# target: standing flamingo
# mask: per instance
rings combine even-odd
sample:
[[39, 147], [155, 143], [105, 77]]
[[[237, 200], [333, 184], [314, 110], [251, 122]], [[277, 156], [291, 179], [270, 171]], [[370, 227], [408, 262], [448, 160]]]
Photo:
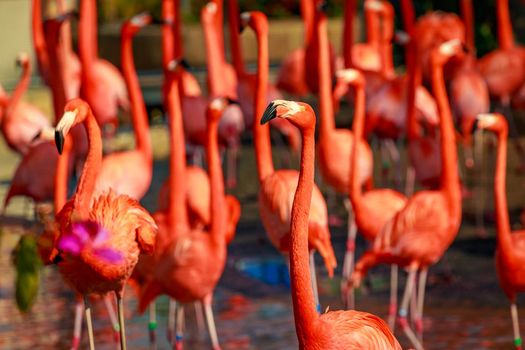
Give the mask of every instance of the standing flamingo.
[[[432, 88], [437, 101], [440, 114], [441, 154], [441, 185], [439, 189], [418, 192], [410, 198], [403, 209], [397, 213], [376, 238], [373, 249], [366, 252], [357, 263], [352, 279], [353, 286], [359, 285], [363, 276], [369, 268], [380, 263], [396, 264], [409, 270], [409, 274], [398, 315], [402, 329], [417, 350], [423, 349], [421, 342], [424, 293], [428, 267], [438, 261], [457, 235], [461, 221], [461, 192], [458, 172], [457, 155], [453, 122], [444, 84], [443, 67], [450, 58], [462, 53], [462, 43], [458, 40], [452, 40], [442, 44], [431, 53]], [[415, 320], [420, 339], [414, 334], [407, 321], [407, 308], [413, 292], [417, 271], [421, 271], [419, 283], [416, 316]]]
[[508, 126], [505, 118], [499, 114], [482, 114], [477, 117], [472, 129], [478, 129], [492, 131], [496, 136], [498, 141], [497, 146], [497, 151], [496, 166], [494, 184], [494, 192], [496, 215], [497, 243], [496, 256], [496, 265], [501, 287], [511, 303], [511, 312], [514, 336], [514, 345], [517, 350], [522, 349], [522, 340], [520, 334], [518, 320], [518, 314], [516, 302], [516, 293], [525, 291], [525, 255], [522, 248], [525, 241], [525, 231], [511, 231], [507, 204], [506, 185], [507, 150]]
[[[297, 185], [298, 173], [294, 170], [275, 170], [272, 161], [269, 127], [260, 125], [260, 119], [263, 113], [266, 100], [266, 90], [268, 75], [268, 26], [266, 16], [260, 12], [243, 13], [242, 17], [256, 34], [258, 51], [257, 86], [255, 98], [255, 105], [254, 114], [256, 118], [253, 125], [254, 129], [255, 149], [259, 183], [259, 190], [258, 199], [260, 216], [267, 235], [274, 246], [283, 254], [288, 254], [290, 247], [290, 217], [293, 195]], [[324, 259], [329, 275], [332, 276], [333, 270], [336, 266], [336, 261], [330, 239], [326, 203], [319, 189], [315, 187], [310, 219], [309, 236], [310, 248], [318, 251]], [[312, 274], [315, 274], [312, 254]], [[317, 292], [317, 286], [313, 287]]]
[[132, 122], [136, 143], [136, 150], [113, 153], [105, 157], [100, 165], [100, 169], [95, 188], [95, 194], [105, 192], [110, 188], [118, 194], [125, 194], [139, 201], [146, 193], [151, 183], [152, 173], [152, 157], [151, 142], [149, 134], [148, 118], [133, 59], [132, 38], [142, 27], [150, 23], [152, 19], [149, 15], [142, 14], [134, 17], [124, 23], [121, 32], [121, 54], [122, 66], [131, 101]]
[[[111, 125], [115, 127], [118, 125], [118, 108], [120, 107], [127, 110], [129, 106], [129, 100], [125, 81], [117, 68], [107, 61], [98, 58], [97, 29], [97, 15], [96, 0], [80, 0], [79, 46], [79, 54], [82, 68], [80, 96], [86, 100], [93, 110], [93, 112], [99, 124], [103, 126], [107, 124]], [[109, 130], [113, 132], [116, 130]]]
[[[207, 154], [211, 187], [210, 202], [211, 221], [208, 232], [201, 229], [191, 229], [188, 224], [187, 211], [185, 201], [186, 169], [184, 150], [184, 139], [177, 83], [176, 72], [172, 72], [171, 82], [169, 86], [169, 114], [172, 119], [170, 125], [171, 138], [170, 145], [172, 156], [170, 156], [170, 185], [169, 206], [166, 212], [160, 212], [154, 216], [162, 219], [167, 225], [162, 226], [156, 244], [156, 251], [154, 260], [155, 268], [150, 279], [146, 282], [140, 299], [139, 308], [142, 312], [157, 296], [165, 293], [182, 303], [204, 301], [209, 329], [214, 350], [219, 348], [211, 307], [211, 295], [223, 271], [226, 259], [226, 242], [225, 238], [226, 220], [223, 179], [219, 156], [217, 131], [219, 119], [228, 103], [226, 99], [218, 98], [211, 101], [207, 111], [209, 125], [208, 132]], [[177, 349], [182, 349], [182, 337], [177, 337], [176, 343]]]
[[29, 57], [26, 53], [22, 53], [17, 56], [16, 64], [22, 68], [22, 75], [11, 97], [0, 98], [0, 104], [3, 109], [0, 119], [0, 127], [8, 146], [13, 150], [22, 154], [26, 154], [34, 143], [35, 139], [42, 131], [46, 132], [51, 130], [51, 124], [49, 119], [39, 110], [34, 106], [21, 100], [29, 85], [30, 81], [31, 69]]
[[308, 252], [311, 223], [308, 219], [312, 212], [310, 206], [314, 189], [315, 116], [311, 107], [307, 104], [281, 100], [272, 102], [264, 112], [261, 122], [265, 123], [276, 117], [286, 119], [301, 131], [302, 137], [301, 162], [298, 182], [293, 198], [290, 221], [290, 260], [291, 290], [296, 331], [300, 349], [368, 349], [372, 350], [387, 349], [401, 349], [399, 344], [383, 320], [376, 316], [367, 313], [355, 311], [332, 311], [319, 315], [316, 310], [314, 297], [311, 287]]
[[[111, 291], [115, 292], [118, 304], [121, 349], [126, 349], [123, 306], [123, 293], [125, 284], [138, 260], [139, 254], [152, 252], [157, 228], [152, 217], [140, 205], [137, 201], [125, 195], [117, 195], [111, 190], [94, 197], [95, 184], [102, 160], [102, 147], [100, 129], [87, 103], [79, 99], [74, 99], [66, 104], [64, 115], [56, 127], [56, 138], [57, 149], [61, 152], [65, 138], [72, 126], [83, 123], [87, 131], [89, 146], [88, 154], [75, 195], [62, 209], [57, 216], [58, 229], [60, 233], [55, 260], [58, 264], [59, 270], [67, 282], [79, 293], [85, 296], [92, 294], [104, 294]], [[90, 348], [94, 348], [91, 320], [91, 308], [86, 304], [86, 317], [90, 338]]]

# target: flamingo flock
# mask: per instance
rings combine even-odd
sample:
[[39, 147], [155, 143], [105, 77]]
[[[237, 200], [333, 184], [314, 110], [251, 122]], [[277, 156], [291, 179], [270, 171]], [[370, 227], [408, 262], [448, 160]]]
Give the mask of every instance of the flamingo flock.
[[[212, 349], [221, 349], [213, 307], [213, 295], [228, 261], [228, 245], [235, 237], [244, 203], [230, 193], [242, 180], [257, 183], [258, 214], [269, 241], [288, 264], [292, 308], [299, 349], [402, 349], [393, 332], [398, 325], [411, 349], [425, 349], [423, 315], [428, 269], [441, 260], [457, 236], [463, 219], [464, 172], [478, 162], [472, 151], [473, 135], [485, 131], [495, 135], [494, 195], [497, 245], [495, 260], [501, 288], [509, 299], [514, 349], [522, 349], [516, 295], [525, 290], [525, 232], [511, 230], [506, 194], [507, 148], [510, 133], [523, 162], [525, 158], [511, 109], [523, 109], [525, 92], [525, 54], [514, 38], [507, 0], [495, 0], [498, 48], [482, 57], [476, 57], [473, 1], [459, 0], [460, 15], [435, 11], [416, 18], [413, 0], [400, 0], [403, 32], [396, 32], [394, 5], [386, 0], [363, 0], [366, 42], [354, 43], [357, 0], [344, 0], [342, 51], [340, 56], [330, 41], [325, 0], [298, 0], [305, 32], [303, 45], [283, 58], [275, 83], [270, 80], [271, 23], [263, 11], [240, 12], [237, 0], [210, 0], [199, 9], [206, 57], [207, 87], [201, 87], [184, 55], [180, 1], [163, 0], [160, 19], [143, 12], [123, 21], [120, 34], [120, 69], [98, 55], [97, 0], [79, 0], [78, 12], [68, 9], [64, 0], [31, 0], [31, 32], [38, 74], [51, 92], [54, 118], [50, 118], [23, 98], [30, 84], [33, 65], [27, 53], [20, 53], [15, 61], [22, 73], [10, 95], [0, 85], [0, 130], [9, 149], [19, 154], [21, 159], [10, 181], [2, 212], [6, 216], [12, 197], [21, 196], [35, 203], [35, 217], [41, 203], [52, 202], [55, 211], [41, 219], [44, 228], [37, 238], [39, 256], [45, 265], [56, 266], [65, 283], [77, 295], [71, 349], [80, 349], [84, 313], [90, 350], [95, 349], [97, 334], [93, 327], [92, 304], [104, 300], [120, 350], [127, 349], [123, 296], [128, 284], [134, 288], [139, 314], [149, 310], [149, 337], [151, 349], [157, 347], [156, 299], [165, 294], [170, 300], [168, 340], [172, 349], [184, 348], [184, 306], [193, 303], [199, 320], [203, 311]], [[148, 115], [135, 64], [132, 39], [146, 26], [158, 26], [161, 34], [162, 78], [161, 93], [169, 137], [169, 176], [162, 185], [155, 212], [151, 212], [139, 202], [149, 193], [155, 169]], [[391, 266], [390, 298], [386, 322], [370, 312], [356, 310], [356, 289], [362, 285], [371, 269], [380, 264]], [[322, 310], [314, 254], [320, 254], [330, 279], [341, 269], [340, 284], [344, 310]], [[343, 260], [338, 263], [330, 229], [336, 224], [333, 192], [345, 197], [345, 209], [348, 217]], [[134, 148], [108, 153], [105, 146], [117, 134], [122, 115], [128, 115], [133, 126]], [[275, 167], [270, 126], [286, 138], [287, 158], [299, 157], [299, 169]], [[257, 179], [239, 173], [240, 149], [248, 135], [253, 142]], [[242, 32], [253, 31], [257, 51], [256, 68], [250, 72], [244, 59]], [[335, 122], [342, 103], [352, 107], [352, 124], [349, 129]], [[393, 44], [404, 49], [405, 71], [394, 65]], [[398, 304], [398, 276], [400, 268], [408, 273], [402, 298]], [[401, 149], [405, 146], [408, 159], [403, 191]], [[59, 13], [53, 17], [44, 15], [43, 6], [55, 2]], [[359, 257], [355, 246], [358, 235], [366, 241], [367, 249]], [[224, 37], [225, 26], [229, 32], [230, 64]], [[381, 168], [381, 185], [373, 176]], [[378, 145], [382, 164], [373, 155]], [[73, 36], [78, 38], [78, 50], [73, 49]], [[328, 201], [321, 189], [332, 191]], [[320, 182], [316, 184], [316, 165]]]

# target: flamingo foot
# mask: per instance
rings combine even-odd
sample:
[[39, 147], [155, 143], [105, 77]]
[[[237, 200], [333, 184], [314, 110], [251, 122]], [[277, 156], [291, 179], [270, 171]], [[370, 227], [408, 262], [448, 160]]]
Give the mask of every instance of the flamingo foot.
[[71, 350], [77, 350], [79, 348], [80, 342], [80, 338], [76, 336], [74, 336], [72, 341]]
[[179, 335], [176, 335], [176, 338], [174, 350], [183, 350], [183, 337]]
[[388, 324], [390, 329], [393, 330], [395, 326], [396, 315], [397, 311], [397, 303], [391, 303], [389, 304], [388, 315]]
[[328, 220], [329, 226], [338, 227], [342, 227], [345, 223], [342, 219], [335, 215], [334, 214], [330, 214], [328, 218]]
[[418, 318], [414, 320], [414, 324], [416, 331], [420, 337], [421, 338], [422, 333], [423, 335], [423, 320], [420, 318]]

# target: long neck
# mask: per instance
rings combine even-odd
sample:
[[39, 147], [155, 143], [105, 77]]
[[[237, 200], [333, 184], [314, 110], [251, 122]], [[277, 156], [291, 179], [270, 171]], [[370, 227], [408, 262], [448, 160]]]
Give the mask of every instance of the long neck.
[[80, 0], [79, 41], [78, 43], [79, 47], [79, 55], [83, 68], [82, 70], [83, 74], [88, 72], [94, 61], [98, 56], [97, 33], [97, 27], [96, 0]]
[[134, 63], [132, 40], [133, 38], [131, 34], [127, 33], [123, 33], [121, 36], [121, 64], [125, 81], [127, 86], [131, 104], [131, 111], [133, 127], [136, 141], [136, 147], [150, 163], [152, 158], [151, 143], [149, 135], [149, 128], [147, 114]]
[[314, 128], [304, 130], [302, 137], [302, 147], [300, 169], [298, 183], [293, 203], [291, 215], [291, 226], [290, 235], [291, 239], [290, 256], [290, 264], [291, 290], [296, 330], [300, 344], [303, 346], [309, 342], [309, 337], [312, 333], [315, 321], [319, 318], [316, 310], [310, 275], [308, 240], [308, 222], [314, 179]]
[[407, 103], [407, 135], [408, 139], [416, 139], [419, 135], [419, 128], [416, 117], [416, 109], [415, 100], [417, 87], [421, 84], [422, 75], [421, 66], [417, 63], [416, 54], [416, 49], [414, 44], [410, 43], [407, 48], [407, 66], [408, 80]]
[[503, 254], [511, 252], [513, 250], [512, 246], [511, 231], [509, 220], [508, 209], [507, 205], [506, 184], [507, 149], [507, 130], [498, 134], [498, 140], [496, 166], [494, 185], [494, 192], [496, 216], [497, 232], [498, 245]]
[[239, 9], [237, 0], [228, 0], [228, 12], [229, 26], [230, 38], [231, 52], [233, 65], [238, 76], [242, 76], [245, 72], [244, 62], [242, 52], [241, 42], [241, 38], [239, 30], [240, 26], [239, 13]]
[[173, 31], [174, 47], [174, 52], [175, 58], [183, 57], [184, 53], [183, 47], [181, 27], [182, 27], [180, 12], [180, 4], [179, 0], [171, 0], [174, 12], [174, 17], [173, 15], [174, 21]]
[[77, 188], [74, 203], [74, 207], [80, 214], [82, 219], [87, 219], [90, 207], [96, 181], [102, 161], [102, 147], [101, 132], [96, 120], [90, 109], [86, 108], [88, 110], [83, 123], [87, 133], [88, 143], [88, 151], [87, 155]]
[[401, 6], [402, 17], [404, 30], [409, 34], [412, 35], [413, 33], [413, 29], [415, 22], [415, 12], [412, 0], [401, 0], [400, 4]]
[[[63, 48], [66, 53], [73, 53], [72, 44], [71, 26], [71, 22], [67, 19], [62, 25], [61, 32], [60, 37], [61, 35], [61, 40], [63, 44]], [[65, 0], [59, 0], [57, 1], [59, 13], [65, 13], [67, 10], [67, 5]]]
[[217, 96], [221, 94], [222, 86], [224, 83], [223, 79], [224, 60], [222, 51], [220, 47], [216, 23], [216, 13], [213, 14], [205, 9], [201, 18], [204, 35], [207, 58], [208, 82], [210, 96]]
[[33, 0], [32, 7], [32, 37], [39, 69], [41, 74], [44, 78], [44, 80], [48, 78], [47, 74], [49, 74], [49, 58], [46, 49], [45, 39], [43, 29], [42, 13], [42, 9], [41, 0]]
[[472, 0], [460, 0], [461, 13], [462, 17], [465, 27], [465, 42], [468, 48], [472, 51], [475, 47], [474, 32], [474, 26], [473, 9]]
[[305, 39], [304, 43], [305, 47], [306, 47], [312, 37], [314, 28], [314, 19], [315, 9], [313, 0], [300, 0], [300, 11], [304, 26], [304, 33]]
[[376, 10], [370, 9], [365, 8], [364, 12], [366, 33], [367, 43], [371, 44], [379, 46], [381, 37], [380, 30], [380, 20], [378, 14]]
[[274, 168], [271, 149], [269, 125], [260, 125], [260, 121], [266, 106], [266, 95], [268, 80], [268, 41], [267, 32], [261, 33], [256, 31], [258, 50], [258, 67], [256, 77], [256, 89], [255, 94], [254, 121], [253, 125], [254, 131], [256, 159], [259, 179], [260, 183], [269, 175], [274, 172]]
[[453, 204], [460, 203], [460, 199], [456, 200], [460, 194], [459, 179], [457, 165], [457, 155], [455, 135], [451, 112], [444, 81], [442, 64], [437, 64], [433, 63], [431, 68], [432, 70], [432, 86], [438, 109], [440, 116], [441, 154], [442, 171], [441, 174], [441, 190], [447, 193]]
[[53, 198], [55, 214], [58, 214], [63, 207], [67, 200], [68, 180], [68, 171], [71, 153], [72, 151], [74, 139], [73, 139], [72, 135], [68, 135], [64, 145], [62, 153], [58, 159], [55, 170], [54, 187], [54, 196]]
[[320, 137], [329, 140], [329, 135], [335, 128], [334, 113], [332, 95], [332, 84], [330, 75], [329, 45], [326, 24], [326, 17], [322, 16], [317, 22], [316, 30], [318, 31], [317, 37], [319, 44], [318, 74], [319, 78], [319, 88], [320, 110], [321, 120]]
[[178, 226], [187, 227], [187, 216], [185, 200], [186, 188], [186, 171], [185, 146], [180, 96], [178, 90], [178, 74], [172, 73], [170, 75], [168, 89], [168, 111], [170, 119], [169, 125], [170, 135], [170, 152], [169, 167], [170, 171], [169, 184], [169, 206], [168, 221], [172, 229]]
[[224, 183], [221, 163], [219, 155], [218, 138], [218, 121], [213, 121], [208, 123], [207, 134], [207, 162], [209, 166], [210, 189], [211, 193], [210, 204], [211, 219], [210, 228], [211, 239], [216, 244], [225, 244], [225, 239], [224, 237], [226, 225], [225, 216], [226, 211], [225, 210], [226, 205], [224, 191]]
[[381, 41], [382, 63], [382, 72], [385, 77], [393, 77], [395, 73], [394, 74], [393, 53], [392, 42], [393, 38], [394, 22], [394, 18], [393, 9], [389, 3], [385, 3], [385, 5], [388, 9], [386, 14], [383, 19], [381, 35]]
[[509, 12], [508, 0], [497, 0], [496, 3], [498, 34], [498, 41], [500, 49], [512, 49], [515, 45], [512, 24]]
[[62, 115], [66, 101], [64, 67], [64, 57], [63, 40], [59, 37], [58, 28], [52, 25], [46, 29], [46, 44], [48, 57], [50, 58], [49, 67], [50, 76], [49, 77], [49, 82], [52, 92], [52, 96], [55, 118], [55, 123], [57, 123]]
[[343, 49], [343, 55], [345, 68], [349, 68], [353, 67], [352, 56], [352, 51], [354, 40], [354, 31], [353, 31], [355, 11], [356, 5], [355, 0], [345, 0], [344, 15], [343, 41], [342, 45]]
[[21, 76], [17, 85], [12, 95], [6, 108], [8, 115], [11, 115], [10, 111], [17, 106], [20, 101], [22, 96], [24, 95], [27, 90], [29, 86], [30, 80], [30, 74], [31, 70], [29, 61], [23, 65]]
[[166, 24], [162, 25], [162, 57], [163, 67], [166, 68], [171, 61], [175, 59], [175, 42], [176, 42], [174, 33], [175, 19], [175, 11], [174, 4], [172, 0], [162, 0], [162, 18], [169, 23], [172, 23], [172, 25]]
[[360, 84], [355, 87], [355, 101], [354, 118], [352, 128], [354, 138], [350, 162], [351, 160], [350, 174], [351, 184], [350, 193], [353, 205], [359, 205], [362, 194], [361, 184], [357, 172], [359, 168], [359, 162], [358, 147], [356, 147], [363, 138], [364, 133], [365, 115], [365, 90], [363, 85]]

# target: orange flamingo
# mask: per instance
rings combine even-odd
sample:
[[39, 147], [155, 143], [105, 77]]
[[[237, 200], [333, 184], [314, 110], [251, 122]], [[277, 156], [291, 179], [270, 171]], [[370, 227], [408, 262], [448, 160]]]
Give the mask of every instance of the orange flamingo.
[[[103, 126], [107, 124], [116, 127], [118, 124], [118, 111], [119, 107], [127, 110], [130, 104], [126, 87], [126, 83], [117, 68], [107, 61], [98, 58], [97, 29], [97, 9], [95, 0], [80, 0], [80, 7], [79, 40], [79, 54], [82, 68], [80, 96], [86, 100], [93, 110], [93, 112], [99, 124]], [[115, 131], [110, 129], [111, 134]]]
[[21, 100], [29, 85], [30, 81], [31, 68], [28, 54], [22, 53], [17, 56], [16, 64], [22, 68], [22, 75], [11, 97], [0, 98], [0, 103], [3, 109], [0, 121], [1, 130], [8, 146], [13, 150], [22, 154], [26, 154], [34, 143], [36, 137], [43, 131], [51, 131], [51, 124], [49, 119], [38, 109], [34, 106]]
[[[218, 98], [211, 101], [207, 111], [209, 125], [208, 132], [207, 155], [211, 188], [210, 203], [211, 220], [209, 230], [193, 229], [189, 227], [185, 202], [186, 169], [184, 150], [184, 139], [178, 94], [176, 72], [172, 72], [169, 88], [169, 114], [172, 119], [170, 125], [171, 138], [170, 145], [172, 155], [170, 159], [170, 194], [168, 211], [155, 214], [155, 218], [164, 217], [163, 221], [166, 225], [162, 226], [156, 243], [155, 268], [150, 278], [145, 285], [140, 298], [139, 308], [142, 312], [158, 295], [166, 294], [182, 303], [204, 301], [209, 329], [214, 350], [219, 348], [211, 307], [211, 295], [222, 273], [226, 259], [225, 220], [226, 214], [222, 173], [219, 156], [217, 131], [219, 119], [228, 103], [226, 99]], [[182, 348], [182, 335], [176, 338], [177, 349]]]
[[[423, 349], [421, 342], [422, 326], [421, 320], [423, 308], [425, 286], [428, 267], [438, 261], [457, 235], [461, 221], [461, 192], [457, 164], [457, 152], [452, 117], [446, 94], [443, 72], [443, 67], [450, 58], [462, 53], [462, 45], [459, 40], [452, 40], [442, 44], [432, 52], [431, 58], [432, 68], [432, 88], [437, 101], [440, 114], [441, 152], [442, 172], [440, 189], [434, 190], [420, 191], [410, 198], [403, 209], [397, 213], [376, 238], [373, 249], [366, 252], [357, 263], [352, 279], [352, 285], [359, 285], [362, 278], [369, 268], [380, 263], [397, 264], [408, 269], [409, 273], [401, 305], [398, 312], [401, 327], [417, 350]], [[415, 320], [420, 339], [414, 334], [407, 321], [407, 307], [413, 292], [417, 271], [421, 271], [419, 283], [416, 316]]]
[[378, 317], [367, 313], [355, 311], [333, 311], [319, 315], [316, 310], [314, 297], [311, 287], [308, 252], [311, 223], [308, 218], [311, 214], [311, 207], [312, 194], [315, 190], [314, 183], [315, 115], [311, 107], [307, 104], [281, 100], [272, 102], [264, 112], [261, 122], [265, 123], [276, 117], [286, 119], [301, 131], [302, 139], [301, 159], [299, 177], [293, 200], [290, 222], [290, 258], [291, 290], [296, 331], [300, 349], [402, 349], [384, 321]]
[[[285, 254], [289, 253], [290, 233], [290, 215], [294, 192], [297, 185], [298, 172], [290, 169], [275, 171], [272, 160], [270, 138], [268, 126], [260, 126], [260, 118], [264, 110], [268, 72], [268, 25], [265, 15], [259, 11], [242, 14], [243, 25], [249, 25], [256, 34], [258, 51], [257, 86], [255, 100], [254, 138], [259, 184], [258, 202], [261, 219], [266, 232], [271, 242], [281, 253]], [[310, 248], [317, 250], [323, 258], [330, 277], [336, 265], [336, 261], [330, 239], [326, 203], [319, 189], [315, 186], [313, 204], [311, 211], [309, 235]], [[311, 256], [312, 264], [312, 274], [315, 275], [312, 252]], [[315, 292], [318, 286], [314, 286]]]
[[136, 142], [136, 149], [129, 151], [113, 153], [105, 157], [100, 165], [100, 169], [95, 188], [95, 194], [105, 192], [110, 188], [118, 194], [125, 194], [139, 201], [146, 193], [151, 183], [152, 173], [152, 155], [147, 114], [134, 65], [132, 46], [132, 38], [142, 27], [150, 23], [152, 19], [149, 15], [142, 14], [134, 17], [123, 24], [121, 32], [121, 64], [131, 100], [132, 116], [132, 121]]
[[[138, 260], [139, 254], [153, 252], [157, 228], [152, 217], [140, 205], [137, 201], [125, 195], [117, 195], [111, 190], [94, 197], [95, 184], [102, 160], [102, 145], [99, 127], [87, 103], [79, 99], [74, 99], [65, 106], [65, 113], [56, 127], [56, 144], [60, 153], [63, 147], [64, 140], [72, 126], [83, 123], [88, 135], [89, 151], [74, 198], [68, 201], [57, 216], [59, 236], [54, 261], [58, 263], [59, 270], [67, 282], [80, 294], [86, 296], [92, 294], [104, 294], [112, 291], [117, 295], [121, 349], [126, 349], [123, 302], [122, 298], [125, 284]], [[94, 348], [90, 307], [86, 304], [86, 318], [91, 349]]]
[[[239, 13], [238, 5], [236, 0], [232, 0], [228, 2], [230, 34], [232, 45], [232, 56], [237, 77], [237, 94], [244, 118], [246, 128], [252, 128], [255, 122], [254, 109], [254, 103], [257, 85], [255, 74], [249, 73], [245, 70], [240, 39], [239, 29], [243, 26], [241, 22], [247, 20], [240, 18]], [[299, 146], [299, 135], [296, 129], [292, 128], [288, 123], [284, 123], [276, 120], [270, 124], [284, 135], [285, 135], [293, 151], [297, 151]], [[275, 99], [281, 99], [282, 95], [275, 85], [267, 82], [266, 89], [266, 101], [267, 103]]]
[[497, 146], [497, 153], [494, 186], [494, 192], [496, 215], [497, 243], [496, 256], [496, 265], [501, 287], [507, 296], [511, 304], [511, 312], [514, 336], [514, 343], [515, 349], [522, 350], [522, 341], [519, 330], [518, 315], [516, 300], [517, 293], [525, 291], [525, 255], [522, 248], [525, 241], [525, 231], [511, 231], [508, 212], [506, 190], [507, 145], [508, 135], [508, 126], [505, 118], [500, 114], [480, 114], [476, 119], [473, 126], [473, 131], [476, 129], [492, 131], [496, 136], [498, 141]]

